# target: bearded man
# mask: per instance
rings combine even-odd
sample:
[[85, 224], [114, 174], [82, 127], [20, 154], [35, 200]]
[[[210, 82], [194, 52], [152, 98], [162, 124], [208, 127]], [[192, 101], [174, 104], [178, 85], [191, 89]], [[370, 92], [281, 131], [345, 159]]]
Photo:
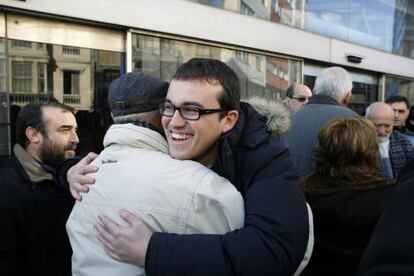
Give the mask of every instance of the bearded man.
[[365, 117], [373, 122], [376, 127], [377, 137], [377, 141], [379, 145], [379, 151], [381, 158], [381, 163], [384, 175], [387, 178], [396, 178], [402, 169], [414, 156], [413, 147], [405, 135], [393, 130], [394, 111], [390, 105], [380, 102], [376, 102], [367, 107]]
[[0, 189], [0, 216], [1, 220], [0, 235], [0, 275], [71, 275], [71, 247], [65, 229], [65, 224], [73, 206], [74, 202], [68, 190], [57, 185], [54, 176], [55, 169], [61, 161], [75, 156], [75, 150], [79, 141], [76, 133], [77, 125], [72, 107], [54, 102], [48, 103], [31, 103], [22, 108], [17, 117], [16, 143], [11, 157], [4, 157], [0, 159], [0, 174], [2, 178]]

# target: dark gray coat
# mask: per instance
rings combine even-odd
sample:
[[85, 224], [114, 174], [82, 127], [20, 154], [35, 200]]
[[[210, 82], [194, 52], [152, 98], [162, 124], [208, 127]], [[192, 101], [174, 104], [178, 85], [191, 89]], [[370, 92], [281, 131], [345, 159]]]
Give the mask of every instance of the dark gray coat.
[[314, 95], [303, 108], [294, 114], [291, 119], [291, 128], [289, 133], [284, 137], [287, 145], [290, 150], [292, 159], [294, 166], [298, 172], [299, 176], [303, 177], [314, 171], [314, 149], [317, 143], [318, 134], [330, 119], [337, 117], [347, 117], [358, 116], [358, 114], [347, 108], [342, 106], [333, 98], [323, 95]]

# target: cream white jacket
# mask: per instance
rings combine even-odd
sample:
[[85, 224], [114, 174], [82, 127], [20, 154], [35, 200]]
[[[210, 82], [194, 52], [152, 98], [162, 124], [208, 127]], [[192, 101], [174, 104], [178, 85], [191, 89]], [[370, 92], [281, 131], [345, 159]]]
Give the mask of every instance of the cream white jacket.
[[117, 215], [121, 208], [127, 209], [135, 214], [154, 231], [187, 234], [199, 233], [222, 234], [234, 229], [244, 227], [244, 208], [242, 197], [232, 184], [225, 179], [201, 164], [193, 161], [183, 161], [172, 159], [168, 152], [168, 146], [166, 140], [158, 133], [147, 128], [137, 126], [130, 124], [116, 124], [111, 126], [106, 135], [104, 141], [105, 148], [92, 165], [99, 166], [99, 172], [90, 175], [96, 179], [95, 185], [91, 185], [89, 193], [83, 195], [82, 201], [76, 203], [66, 225], [73, 251], [72, 263], [73, 275], [97, 275], [101, 276], [110, 275], [145, 275], [144, 269], [139, 267], [113, 260], [105, 253], [101, 244], [96, 238], [96, 233], [93, 227], [97, 222], [97, 215], [103, 213], [121, 225], [128, 225]]

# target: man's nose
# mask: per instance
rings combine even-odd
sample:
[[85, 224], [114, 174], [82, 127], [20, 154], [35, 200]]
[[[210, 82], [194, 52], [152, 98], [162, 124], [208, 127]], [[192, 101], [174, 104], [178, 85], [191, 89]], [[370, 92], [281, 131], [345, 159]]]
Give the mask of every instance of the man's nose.
[[186, 124], [186, 120], [182, 118], [180, 114], [178, 109], [176, 109], [172, 117], [170, 117], [170, 121], [169, 123], [170, 127], [171, 125], [176, 127], [185, 125]]
[[77, 134], [74, 130], [71, 136], [70, 141], [70, 142], [76, 144], [80, 143], [79, 142], [79, 139]]
[[399, 117], [399, 113], [398, 110], [394, 110], [394, 116], [395, 118]]

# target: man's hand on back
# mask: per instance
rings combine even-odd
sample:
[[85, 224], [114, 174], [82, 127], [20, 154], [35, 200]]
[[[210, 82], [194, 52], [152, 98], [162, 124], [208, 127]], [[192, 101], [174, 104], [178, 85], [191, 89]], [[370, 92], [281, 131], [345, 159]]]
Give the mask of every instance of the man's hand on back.
[[104, 215], [100, 215], [98, 216], [100, 223], [95, 225], [95, 228], [98, 232], [97, 237], [104, 247], [107, 254], [116, 260], [129, 263], [143, 267], [145, 264], [146, 253], [149, 242], [153, 232], [133, 214], [125, 210], [121, 210], [118, 214], [130, 225], [125, 227], [119, 225]]
[[95, 183], [95, 179], [93, 177], [85, 176], [86, 174], [96, 172], [98, 171], [98, 167], [93, 166], [89, 164], [99, 155], [95, 153], [91, 152], [75, 165], [68, 170], [67, 175], [67, 179], [69, 184], [69, 188], [72, 195], [77, 201], [82, 199], [80, 192], [86, 193], [90, 190], [86, 184], [90, 185]]

